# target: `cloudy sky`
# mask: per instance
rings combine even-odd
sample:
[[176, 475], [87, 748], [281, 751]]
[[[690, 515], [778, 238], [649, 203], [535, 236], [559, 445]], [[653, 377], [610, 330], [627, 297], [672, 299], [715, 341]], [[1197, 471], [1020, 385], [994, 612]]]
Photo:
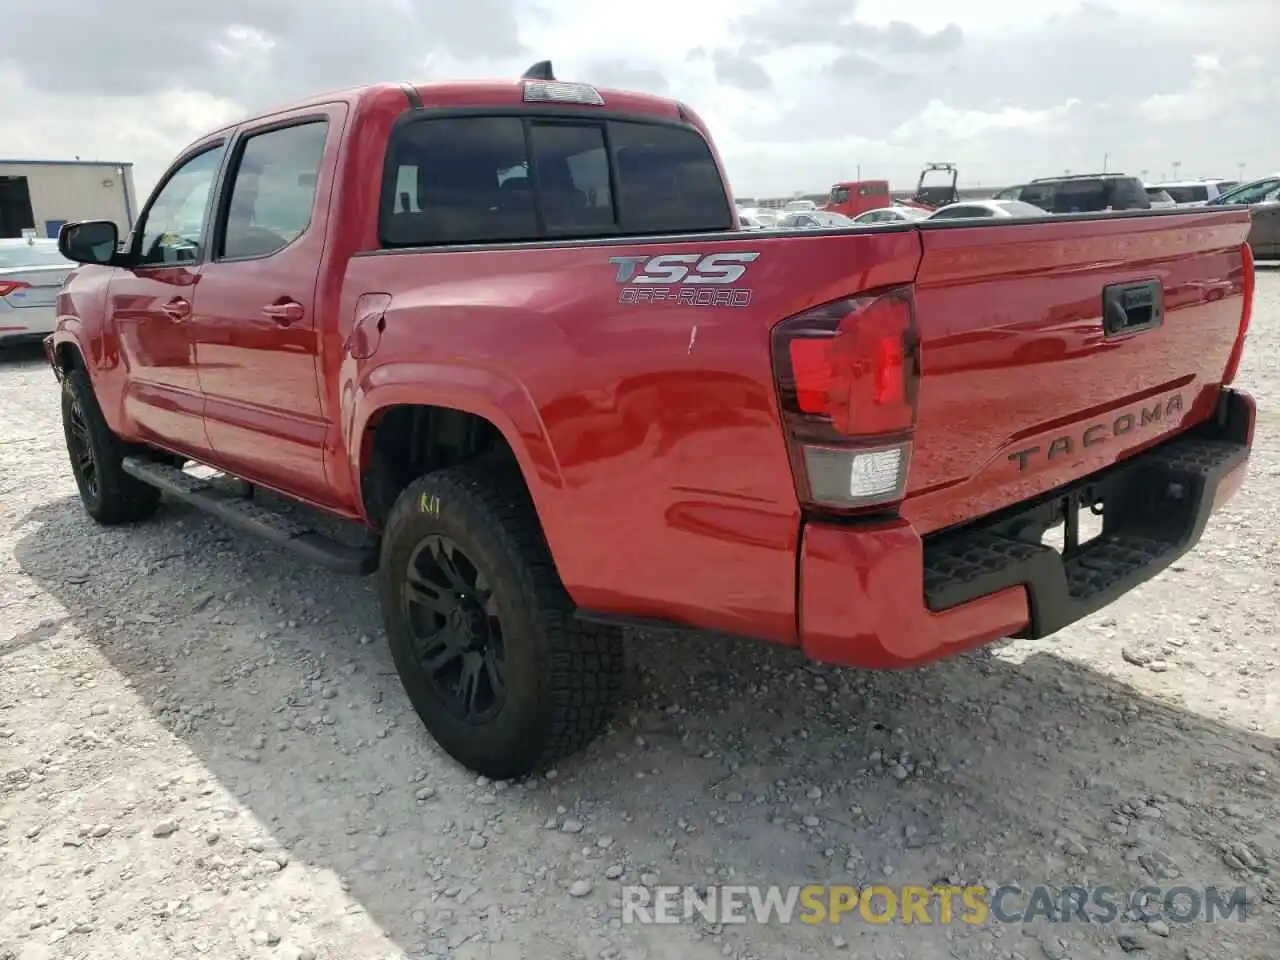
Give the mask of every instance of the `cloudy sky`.
[[930, 0], [520, 0], [223, 0], [212, 3], [162, 4], [137, 0], [4, 0], [8, 41], [0, 47], [0, 112], [6, 157], [133, 160], [138, 190], [146, 192], [178, 148], [211, 127], [298, 95], [367, 81], [516, 76], [533, 60], [551, 58], [560, 77], [667, 94], [690, 103], [709, 121], [740, 196], [822, 190], [857, 173], [911, 186], [924, 161], [956, 161], [966, 184], [1003, 185], [1033, 176], [1111, 168], [1149, 176], [1204, 176], [1256, 176], [1280, 168], [1280, 0], [970, 0], [961, 4]]

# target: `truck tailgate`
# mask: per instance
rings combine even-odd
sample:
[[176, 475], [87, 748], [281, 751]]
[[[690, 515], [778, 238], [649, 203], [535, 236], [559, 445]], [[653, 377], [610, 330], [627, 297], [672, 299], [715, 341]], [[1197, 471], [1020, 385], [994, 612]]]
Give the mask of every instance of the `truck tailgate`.
[[1245, 266], [1241, 247], [1249, 228], [1248, 212], [1195, 213], [1016, 223], [999, 225], [921, 224], [922, 258], [915, 285], [922, 360], [917, 429], [903, 514], [921, 535], [985, 515], [1096, 471], [1210, 417], [1242, 320]]

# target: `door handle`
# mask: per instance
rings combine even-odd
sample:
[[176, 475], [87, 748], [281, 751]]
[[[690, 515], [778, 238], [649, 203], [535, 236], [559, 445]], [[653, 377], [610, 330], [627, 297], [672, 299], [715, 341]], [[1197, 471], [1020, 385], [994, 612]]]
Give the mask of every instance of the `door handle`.
[[302, 320], [304, 313], [303, 305], [295, 301], [286, 301], [268, 305], [262, 308], [262, 313], [284, 327]]
[[169, 317], [175, 321], [181, 321], [187, 319], [191, 313], [191, 304], [186, 299], [178, 297], [168, 302], [162, 307], [162, 311]]

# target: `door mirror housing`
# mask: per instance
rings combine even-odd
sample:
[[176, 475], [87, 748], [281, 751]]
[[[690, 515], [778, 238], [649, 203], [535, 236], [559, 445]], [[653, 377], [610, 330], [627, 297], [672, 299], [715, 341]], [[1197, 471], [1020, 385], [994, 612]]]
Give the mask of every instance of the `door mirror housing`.
[[73, 262], [95, 265], [113, 265], [118, 263], [119, 232], [115, 223], [104, 220], [70, 222], [61, 227], [58, 237], [58, 249], [62, 255]]

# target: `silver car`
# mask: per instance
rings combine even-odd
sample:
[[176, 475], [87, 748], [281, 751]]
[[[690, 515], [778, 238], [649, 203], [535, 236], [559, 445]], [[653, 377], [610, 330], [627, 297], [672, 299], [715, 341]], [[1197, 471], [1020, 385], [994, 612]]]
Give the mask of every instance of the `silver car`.
[[927, 220], [988, 219], [1042, 217], [1048, 216], [1046, 211], [1032, 204], [1017, 200], [993, 199], [980, 199], [961, 202], [941, 207], [930, 215]]
[[849, 218], [837, 213], [824, 211], [813, 210], [794, 212], [786, 215], [776, 225], [781, 229], [827, 229], [853, 226], [853, 221]]
[[1264, 260], [1280, 259], [1280, 172], [1238, 186], [1209, 202], [1209, 206], [1247, 204], [1251, 206], [1251, 228], [1247, 241], [1257, 259]]
[[860, 226], [867, 226], [886, 223], [905, 223], [924, 219], [929, 216], [930, 211], [917, 208], [899, 205], [891, 205], [886, 207], [869, 210], [864, 212], [853, 218], [853, 223]]
[[76, 264], [66, 259], [59, 253], [56, 240], [40, 238], [22, 239], [1, 238], [0, 243], [0, 344], [39, 338], [53, 331], [56, 318], [55, 304], [57, 293]]

